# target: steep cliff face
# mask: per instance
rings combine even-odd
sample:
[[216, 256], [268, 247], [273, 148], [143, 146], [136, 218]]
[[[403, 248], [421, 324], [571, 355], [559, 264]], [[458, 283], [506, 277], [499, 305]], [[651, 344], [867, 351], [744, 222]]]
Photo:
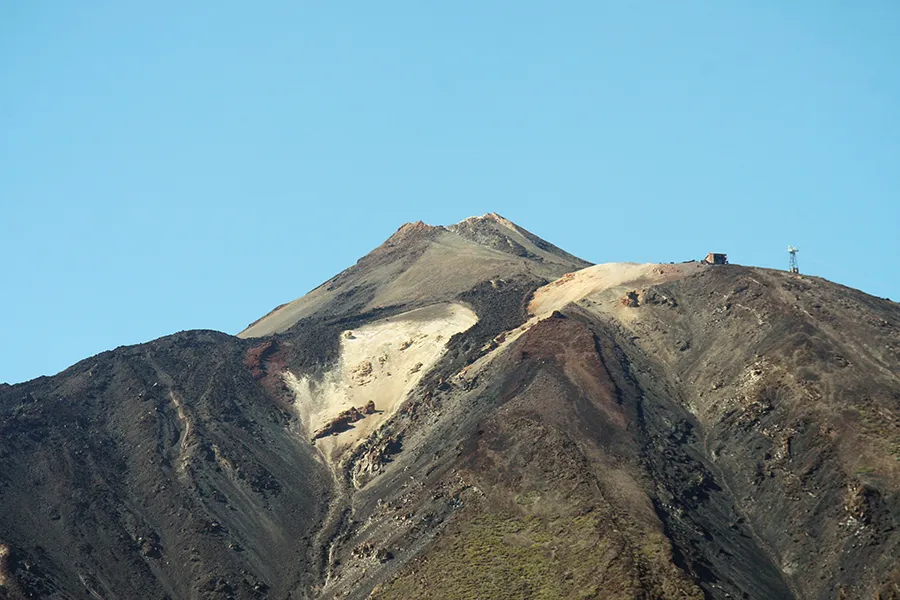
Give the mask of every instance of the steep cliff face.
[[409, 224], [352, 267], [299, 300], [277, 309], [235, 338], [212, 332], [189, 332], [99, 355], [55, 376], [0, 390], [0, 597], [146, 598], [718, 598], [799, 599], [900, 598], [900, 485], [900, 306], [815, 278], [739, 266], [609, 264], [590, 266], [495, 214], [444, 227]]

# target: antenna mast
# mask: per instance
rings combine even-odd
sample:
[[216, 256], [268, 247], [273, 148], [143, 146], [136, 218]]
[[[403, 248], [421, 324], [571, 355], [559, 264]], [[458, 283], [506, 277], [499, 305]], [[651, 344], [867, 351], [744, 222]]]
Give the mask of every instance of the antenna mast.
[[789, 269], [791, 273], [799, 274], [799, 270], [796, 256], [799, 251], [800, 250], [792, 245], [789, 245], [787, 249], [790, 256], [789, 261]]

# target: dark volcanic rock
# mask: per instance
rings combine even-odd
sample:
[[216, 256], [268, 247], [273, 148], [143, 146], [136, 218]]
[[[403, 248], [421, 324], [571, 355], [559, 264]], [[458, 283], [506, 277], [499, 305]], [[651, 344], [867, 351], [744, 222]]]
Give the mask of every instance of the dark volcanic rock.
[[[229, 336], [212, 332], [186, 332], [139, 346], [118, 349], [81, 362], [54, 378], [43, 378], [0, 392], [0, 502], [0, 539], [14, 551], [6, 571], [15, 583], [13, 597], [168, 597], [219, 597], [226, 585], [237, 596], [252, 597], [252, 585], [261, 584], [281, 593], [310, 587], [317, 558], [309, 546], [327, 504], [330, 477], [313, 456], [311, 448], [285, 427], [286, 417], [259, 386], [244, 362], [246, 344]], [[230, 552], [222, 536], [240, 540], [243, 553]], [[205, 583], [216, 572], [216, 585]]]
[[[556, 278], [588, 265], [495, 214], [443, 228], [409, 223], [369, 255], [298, 302], [281, 306], [238, 338], [210, 331], [192, 331], [96, 355], [58, 374], [0, 390], [0, 599], [15, 598], [607, 598], [803, 600], [900, 597], [900, 306], [822, 280], [730, 264], [668, 276], [676, 266], [661, 265], [638, 279], [570, 299], [530, 320], [529, 301], [561, 285], [578, 284], [578, 273]], [[363, 326], [432, 304], [459, 303], [477, 313], [478, 323], [442, 341], [443, 354], [411, 358], [379, 395], [370, 388], [324, 417], [314, 433], [299, 417], [327, 386], [370, 386], [387, 345], [349, 363], [361, 377], [349, 383], [340, 379], [346, 347]], [[398, 353], [415, 353], [420, 346], [406, 337], [391, 342]], [[363, 431], [358, 443], [331, 454], [326, 450]], [[302, 375], [312, 400], [292, 389]]]

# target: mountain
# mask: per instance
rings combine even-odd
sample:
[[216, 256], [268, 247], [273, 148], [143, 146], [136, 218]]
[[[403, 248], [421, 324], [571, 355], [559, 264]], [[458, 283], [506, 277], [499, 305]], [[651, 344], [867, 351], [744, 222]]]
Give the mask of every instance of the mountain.
[[118, 348], [78, 363], [64, 372], [0, 390], [0, 598], [518, 598], [753, 599], [900, 598], [900, 305], [814, 277], [739, 265], [586, 263], [497, 215], [489, 214], [446, 227], [409, 223], [359, 262], [298, 300], [275, 309], [235, 337], [211, 331], [183, 332], [142, 345]]
[[452, 300], [488, 281], [504, 280], [542, 282], [555, 279], [565, 273], [587, 267], [589, 263], [567, 253], [496, 214], [490, 213], [480, 217], [472, 217], [450, 227], [432, 226], [419, 222], [405, 224], [382, 245], [361, 259], [354, 265], [299, 299], [277, 308], [238, 334], [241, 338], [259, 337], [283, 332], [302, 319], [312, 316], [356, 314], [388, 308], [422, 306]]

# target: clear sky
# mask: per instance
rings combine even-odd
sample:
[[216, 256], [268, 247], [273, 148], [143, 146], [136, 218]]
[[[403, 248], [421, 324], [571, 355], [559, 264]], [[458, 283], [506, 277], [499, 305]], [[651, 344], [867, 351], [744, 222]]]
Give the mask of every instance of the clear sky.
[[741, 264], [786, 268], [788, 244], [798, 245], [801, 271], [900, 300], [900, 1], [578, 1], [154, 2], [29, 0], [0, 2], [0, 381], [16, 382], [59, 370], [94, 353], [187, 329], [208, 328], [234, 333], [278, 304], [296, 298], [352, 263], [409, 220], [445, 225], [479, 213], [495, 212], [590, 261], [682, 261], [720, 250]]

